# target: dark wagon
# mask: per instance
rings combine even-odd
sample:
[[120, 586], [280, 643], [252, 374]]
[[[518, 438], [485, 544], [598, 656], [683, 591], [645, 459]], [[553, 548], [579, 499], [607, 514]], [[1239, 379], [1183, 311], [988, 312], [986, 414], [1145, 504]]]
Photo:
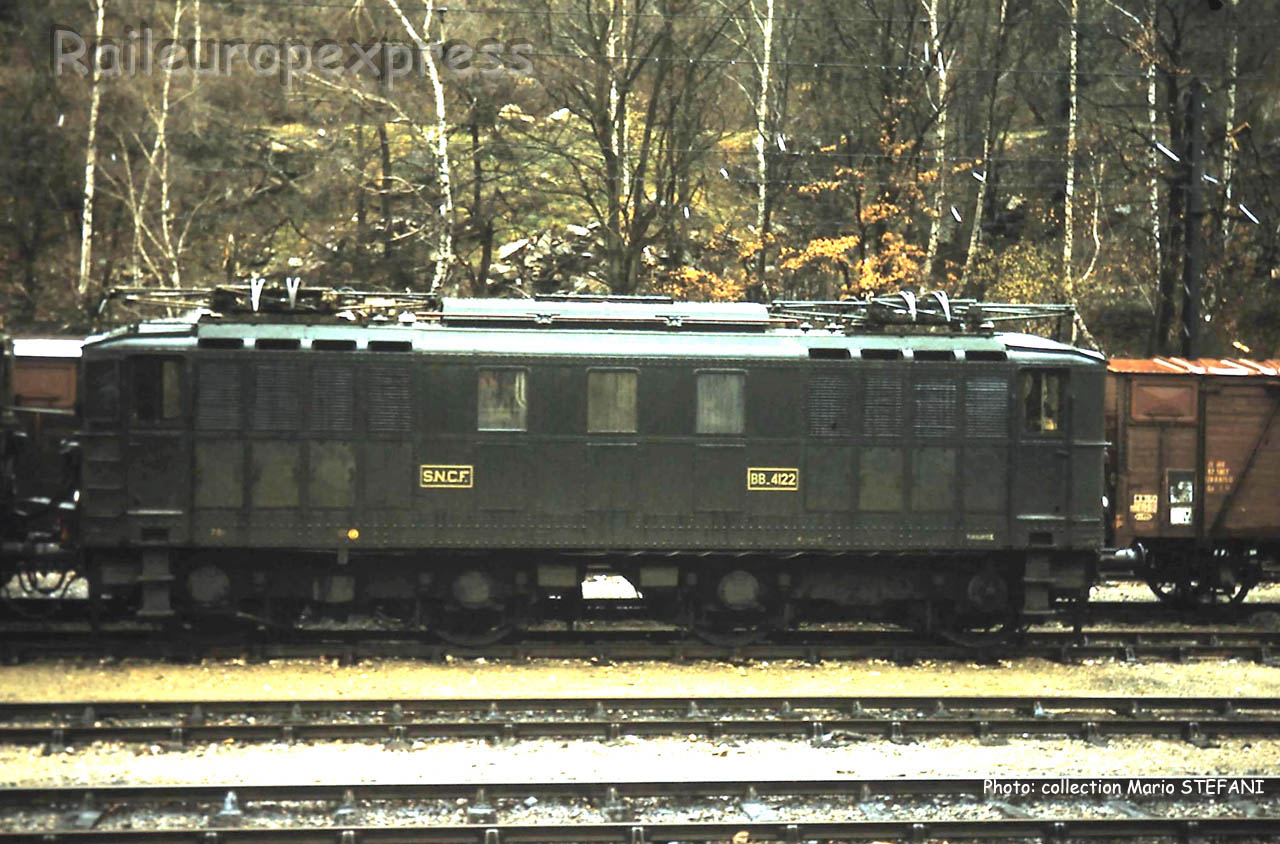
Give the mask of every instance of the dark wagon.
[[488, 639], [538, 618], [575, 616], [585, 575], [602, 572], [624, 575], [638, 590], [651, 617], [691, 626], [712, 638], [747, 636], [812, 617], [886, 618], [926, 627], [967, 627], [1042, 617], [1061, 601], [1083, 599], [1101, 538], [1104, 362], [1096, 355], [1035, 336], [997, 333], [978, 311], [932, 324], [912, 307], [883, 320], [806, 319], [803, 306], [681, 304], [668, 301], [444, 301], [428, 308], [390, 310], [376, 302], [258, 313], [232, 306], [197, 319], [148, 322], [88, 340], [83, 351], [82, 543], [94, 595], [147, 617], [168, 618], [235, 612], [279, 623], [303, 613], [373, 611], [461, 642]]
[[1110, 361], [1106, 403], [1108, 435], [1116, 445], [1111, 461], [1112, 539], [1115, 545], [1140, 547], [1144, 553], [1146, 576], [1157, 594], [1170, 601], [1189, 604], [1242, 600], [1280, 551], [1280, 399], [1280, 361], [1156, 358]]
[[80, 422], [76, 415], [78, 375], [82, 340], [78, 338], [56, 337], [19, 337], [13, 339], [13, 371], [12, 384], [14, 413], [26, 436], [26, 441], [17, 459], [19, 495], [25, 498], [55, 499], [67, 493], [68, 477], [62, 451], [63, 440], [74, 436]]

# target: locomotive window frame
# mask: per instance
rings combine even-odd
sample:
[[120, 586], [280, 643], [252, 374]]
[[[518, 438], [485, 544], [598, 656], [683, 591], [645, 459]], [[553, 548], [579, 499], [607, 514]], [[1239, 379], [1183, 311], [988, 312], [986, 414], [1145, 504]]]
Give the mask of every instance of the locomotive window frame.
[[176, 424], [183, 416], [183, 359], [180, 355], [164, 354], [135, 355], [129, 358], [130, 418], [136, 424], [146, 426], [160, 426]]
[[696, 394], [696, 411], [695, 430], [698, 435], [729, 436], [742, 436], [745, 432], [747, 371], [739, 369], [695, 370]]
[[1065, 435], [1066, 423], [1066, 388], [1068, 372], [1061, 369], [1024, 369], [1018, 375], [1018, 396], [1022, 422], [1021, 429], [1024, 434], [1051, 437], [1061, 437]]
[[637, 432], [639, 370], [634, 368], [587, 368], [587, 432], [593, 434], [633, 434]]
[[[476, 369], [477, 396], [477, 431], [524, 432], [528, 430], [528, 391], [529, 369], [525, 367], [484, 367]], [[503, 379], [507, 374], [515, 376], [508, 383]]]

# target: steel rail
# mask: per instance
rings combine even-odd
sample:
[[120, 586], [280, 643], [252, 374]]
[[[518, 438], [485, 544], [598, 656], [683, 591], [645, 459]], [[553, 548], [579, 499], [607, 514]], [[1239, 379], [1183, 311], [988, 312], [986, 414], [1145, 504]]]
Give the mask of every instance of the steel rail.
[[1191, 818], [1019, 819], [938, 821], [863, 821], [784, 823], [743, 820], [734, 822], [555, 824], [542, 825], [350, 826], [330, 827], [158, 829], [62, 830], [47, 832], [0, 832], [0, 842], [47, 844], [58, 842], [138, 842], [142, 844], [229, 844], [242, 841], [257, 844], [574, 844], [647, 844], [651, 842], [728, 842], [742, 839], [793, 843], [823, 841], [986, 841], [1039, 840], [1051, 842], [1078, 840], [1153, 839], [1166, 842], [1194, 842], [1210, 837], [1226, 841], [1269, 842], [1280, 824], [1280, 817], [1230, 818], [1199, 816]]
[[306, 630], [235, 635], [203, 635], [189, 630], [160, 634], [151, 630], [117, 631], [91, 635], [87, 629], [7, 631], [0, 639], [0, 661], [17, 662], [25, 659], [98, 656], [161, 659], [241, 658], [250, 660], [332, 658], [354, 663], [362, 659], [406, 658], [442, 662], [454, 658], [481, 658], [514, 661], [541, 659], [701, 661], [706, 660], [755, 661], [799, 660], [804, 661], [881, 659], [904, 663], [922, 660], [997, 660], [1037, 658], [1068, 662], [1090, 659], [1187, 661], [1231, 658], [1271, 664], [1280, 648], [1280, 631], [1203, 630], [1167, 631], [1091, 630], [1083, 632], [1033, 632], [1012, 641], [977, 637], [963, 644], [947, 644], [920, 634], [888, 630], [823, 631], [805, 630], [779, 634], [770, 642], [732, 646], [714, 645], [691, 639], [678, 631], [533, 631], [523, 640], [484, 646], [447, 645], [400, 631], [356, 630]]
[[1094, 742], [1125, 736], [1173, 737], [1200, 744], [1214, 738], [1280, 736], [1280, 698], [1045, 696], [893, 696], [811, 697], [732, 697], [290, 700], [38, 702], [0, 702], [0, 744], [21, 745], [44, 744], [52, 750], [91, 742], [154, 743], [175, 747], [216, 742], [384, 741], [394, 748], [418, 739], [479, 739], [502, 742], [524, 739], [576, 739], [617, 740], [623, 737], [698, 736], [803, 739], [820, 743], [854, 737], [900, 742], [943, 737], [968, 737], [987, 741], [1010, 737], [1072, 737]]
[[[1259, 817], [1258, 803], [1237, 803], [1234, 811], [1189, 818], [1159, 817], [1143, 809], [1143, 802], [1168, 798], [1123, 797], [1130, 811], [1127, 817], [1055, 817], [1043, 808], [1071, 804], [1075, 809], [1114, 804], [1115, 796], [1097, 791], [1053, 792], [1057, 778], [1019, 778], [1037, 798], [993, 799], [988, 780], [958, 779], [890, 779], [554, 782], [273, 785], [166, 785], [0, 789], [0, 815], [21, 811], [32, 830], [11, 827], [0, 833], [0, 841], [95, 841], [106, 840], [171, 841], [316, 841], [331, 842], [416, 841], [497, 844], [524, 842], [612, 841], [640, 844], [650, 840], [731, 840], [745, 831], [756, 841], [863, 840], [886, 836], [915, 841], [941, 837], [978, 839], [1015, 836], [1047, 838], [1159, 835], [1188, 839], [1195, 835], [1263, 835], [1280, 828], [1280, 816]], [[837, 798], [870, 820], [758, 820], [746, 809], [752, 804], [777, 814], [798, 814], [788, 806], [770, 809], [762, 802], [771, 798]], [[502, 823], [503, 815], [531, 797], [536, 801], [572, 800], [591, 821], [584, 823]], [[643, 817], [651, 807], [631, 802], [657, 799], [684, 802], [712, 799], [726, 819], [712, 822], [650, 822]], [[370, 807], [391, 818], [397, 808], [421, 814], [432, 800], [450, 815], [463, 805], [467, 824], [360, 825], [361, 814]], [[961, 809], [986, 804], [1007, 817], [996, 820], [939, 819], [937, 799], [952, 799]], [[1280, 778], [1249, 778], [1252, 799], [1273, 802], [1280, 793]], [[1125, 788], [1132, 781], [1230, 782], [1224, 778], [1115, 778], [1090, 781]], [[58, 813], [59, 824], [31, 822], [37, 813]], [[155, 815], [185, 813], [185, 819], [164, 819], [157, 830]], [[291, 813], [310, 822], [287, 825]], [[131, 811], [151, 813], [136, 820], [124, 814]], [[112, 822], [100, 824], [109, 810]]]

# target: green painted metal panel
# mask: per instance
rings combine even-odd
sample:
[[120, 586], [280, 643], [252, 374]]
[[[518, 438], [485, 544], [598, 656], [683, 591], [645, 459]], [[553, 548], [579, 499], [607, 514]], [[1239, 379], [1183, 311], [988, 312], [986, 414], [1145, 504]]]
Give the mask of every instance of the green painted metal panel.
[[243, 506], [244, 490], [244, 466], [245, 444], [239, 440], [200, 440], [195, 443], [194, 505], [198, 508], [239, 508]]

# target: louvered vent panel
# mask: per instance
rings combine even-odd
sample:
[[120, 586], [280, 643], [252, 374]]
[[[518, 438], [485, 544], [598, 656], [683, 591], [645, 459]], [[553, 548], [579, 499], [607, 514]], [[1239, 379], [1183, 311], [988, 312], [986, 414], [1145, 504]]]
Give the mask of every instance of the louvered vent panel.
[[198, 387], [196, 407], [197, 427], [201, 430], [231, 431], [241, 427], [241, 388], [240, 365], [232, 362], [205, 362], [200, 365], [198, 373]]
[[808, 396], [808, 428], [810, 436], [847, 436], [850, 432], [850, 388], [848, 376], [831, 374], [833, 375], [815, 375], [810, 378]]
[[942, 376], [921, 378], [914, 384], [915, 402], [914, 433], [918, 436], [928, 437], [954, 435], [956, 428], [956, 412], [957, 386], [953, 378]]
[[969, 380], [967, 385], [965, 403], [966, 423], [965, 430], [966, 436], [991, 438], [1005, 436], [1008, 429], [1007, 421], [1009, 410], [1009, 394], [1008, 381], [1002, 377], [976, 377]]
[[326, 365], [316, 365], [312, 371], [309, 420], [313, 430], [339, 433], [352, 431], [354, 427], [354, 377], [350, 366]]
[[411, 409], [410, 402], [409, 373], [405, 367], [375, 366], [370, 368], [368, 384], [369, 430], [377, 432], [400, 432], [409, 430]]
[[300, 401], [299, 366], [294, 362], [282, 361], [260, 363], [256, 366], [253, 413], [253, 429], [265, 431], [284, 431], [295, 430], [299, 427]]
[[872, 436], [902, 436], [902, 385], [899, 376], [884, 374], [872, 374], [867, 377], [867, 393], [864, 408], [864, 434]]

